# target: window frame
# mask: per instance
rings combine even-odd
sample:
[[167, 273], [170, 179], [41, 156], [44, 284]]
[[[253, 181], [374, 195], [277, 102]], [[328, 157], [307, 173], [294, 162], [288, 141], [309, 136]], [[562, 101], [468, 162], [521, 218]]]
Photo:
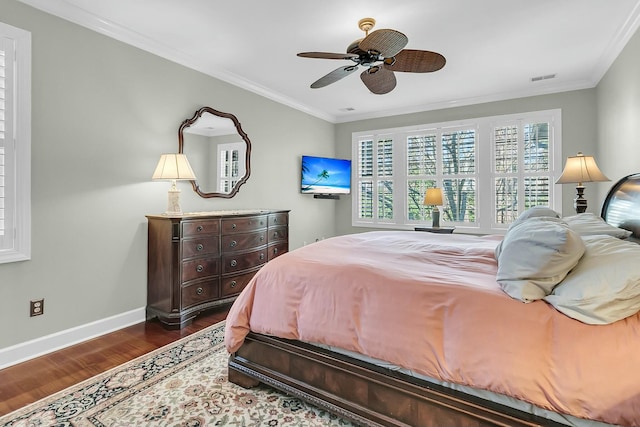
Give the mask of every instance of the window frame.
[[4, 119], [8, 122], [5, 142], [5, 213], [9, 220], [5, 222], [5, 235], [0, 241], [0, 264], [31, 259], [31, 55], [31, 32], [0, 22], [0, 36], [12, 49], [5, 65], [11, 68], [6, 79], [6, 90], [9, 96], [5, 105], [6, 114]]
[[[549, 123], [549, 171], [544, 175], [550, 177], [549, 192], [549, 206], [556, 211], [562, 211], [562, 186], [554, 185], [562, 170], [562, 148], [561, 109], [544, 110], [409, 126], [352, 133], [352, 158], [354, 162], [352, 169], [352, 179], [354, 190], [352, 197], [352, 226], [356, 227], [410, 229], [430, 223], [430, 215], [428, 220], [409, 220], [408, 203], [408, 181], [416, 178], [407, 171], [406, 145], [407, 137], [419, 134], [436, 133], [438, 156], [442, 154], [440, 135], [452, 130], [476, 129], [475, 151], [476, 202], [475, 207], [476, 217], [474, 223], [444, 221], [441, 214], [441, 226], [454, 226], [462, 232], [475, 234], [504, 233], [509, 225], [497, 223], [495, 216], [496, 196], [493, 185], [496, 176], [501, 175], [495, 172], [495, 159], [496, 145], [494, 139], [495, 128], [516, 123], [520, 135], [525, 124], [533, 124], [543, 121]], [[359, 142], [369, 139], [374, 141], [374, 149], [377, 140], [384, 136], [393, 138], [394, 190], [393, 197], [394, 215], [393, 219], [378, 220], [375, 216], [377, 194], [374, 177], [373, 218], [359, 218], [360, 187], [359, 168]], [[443, 173], [441, 165], [437, 165], [436, 177], [438, 185], [442, 186]], [[518, 142], [519, 165], [523, 165], [522, 142]], [[518, 197], [518, 211], [523, 212], [524, 197]], [[373, 154], [375, 163], [376, 153], [375, 148]], [[492, 197], [483, 197], [490, 192]], [[431, 211], [425, 206], [426, 213]]]

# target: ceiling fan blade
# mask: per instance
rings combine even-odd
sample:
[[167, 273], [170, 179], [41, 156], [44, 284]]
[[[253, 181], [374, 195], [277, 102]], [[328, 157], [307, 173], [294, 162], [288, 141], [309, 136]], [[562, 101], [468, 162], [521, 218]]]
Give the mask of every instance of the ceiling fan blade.
[[302, 52], [297, 54], [297, 56], [302, 57], [308, 58], [331, 59], [357, 59], [359, 55], [348, 53], [339, 53], [317, 52]]
[[445, 57], [438, 53], [429, 51], [421, 50], [403, 49], [395, 57], [395, 62], [389, 65], [386, 59], [384, 66], [387, 69], [392, 71], [409, 72], [421, 73], [432, 72], [439, 70], [447, 63]]
[[385, 94], [393, 90], [396, 85], [396, 79], [393, 72], [382, 67], [374, 66], [362, 72], [360, 76], [366, 87], [374, 94]]
[[352, 66], [340, 67], [327, 74], [311, 84], [310, 88], [319, 88], [324, 87], [337, 81], [341, 79], [354, 72], [358, 67], [357, 65], [350, 65]]
[[363, 39], [359, 44], [360, 49], [366, 52], [371, 51], [376, 51], [385, 58], [395, 56], [405, 47], [408, 42], [407, 36], [398, 31], [390, 29], [381, 29], [372, 32]]

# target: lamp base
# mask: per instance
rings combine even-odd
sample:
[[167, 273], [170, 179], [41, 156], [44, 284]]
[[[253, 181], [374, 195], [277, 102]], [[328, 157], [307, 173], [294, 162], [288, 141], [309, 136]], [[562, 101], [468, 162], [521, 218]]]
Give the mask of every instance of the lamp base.
[[180, 190], [176, 186], [175, 182], [174, 180], [171, 187], [168, 191], [168, 204], [167, 211], [164, 213], [167, 215], [182, 215], [182, 212], [180, 204]]
[[577, 196], [574, 200], [574, 207], [576, 211], [576, 213], [583, 213], [586, 211], [587, 207], [587, 201], [584, 197], [584, 186], [576, 186]]
[[437, 206], [434, 206], [432, 212], [432, 227], [435, 228], [440, 228], [440, 214], [439, 210]]

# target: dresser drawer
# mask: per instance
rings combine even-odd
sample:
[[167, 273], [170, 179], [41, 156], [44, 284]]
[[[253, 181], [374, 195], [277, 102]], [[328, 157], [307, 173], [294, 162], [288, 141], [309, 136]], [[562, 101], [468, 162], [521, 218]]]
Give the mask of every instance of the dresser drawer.
[[271, 243], [281, 241], [288, 241], [288, 226], [279, 226], [277, 227], [270, 227], [268, 231], [268, 243]]
[[220, 220], [216, 219], [214, 220], [184, 221], [182, 224], [182, 237], [189, 237], [207, 234], [218, 234], [220, 227]]
[[182, 262], [182, 282], [188, 281], [201, 278], [205, 278], [209, 276], [216, 275], [219, 273], [219, 262], [218, 258], [200, 258]]
[[256, 230], [267, 227], [267, 215], [260, 215], [260, 216], [223, 219], [221, 225], [223, 234], [240, 233]]
[[271, 245], [268, 248], [268, 261], [272, 260], [278, 256], [288, 252], [288, 242], [282, 242], [277, 244]]
[[222, 249], [223, 253], [228, 253], [234, 251], [241, 251], [254, 248], [265, 245], [267, 242], [267, 229], [252, 233], [241, 233], [222, 236]]
[[209, 301], [210, 301], [218, 297], [218, 278], [216, 277], [215, 279], [199, 282], [181, 287], [181, 305], [183, 309]]
[[269, 227], [283, 225], [288, 225], [288, 213], [276, 213], [272, 214], [268, 214], [268, 223]]
[[267, 262], [267, 248], [262, 249], [242, 254], [230, 254], [222, 256], [222, 274], [227, 273], [244, 270], [260, 266]]
[[169, 328], [182, 327], [188, 324], [201, 312], [233, 301], [250, 282], [252, 278], [267, 262], [288, 250], [288, 210], [252, 210], [199, 212], [191, 214], [171, 215], [164, 214], [146, 215], [148, 220], [147, 301], [146, 312], [147, 318], [158, 317], [163, 325]]
[[246, 286], [256, 273], [259, 270], [256, 270], [251, 272], [227, 278], [222, 279], [220, 288], [222, 297], [233, 295], [240, 293]]
[[209, 255], [218, 255], [219, 251], [219, 236], [208, 236], [205, 237], [189, 239], [185, 239], [181, 242], [182, 248], [182, 258], [184, 259], [196, 256]]

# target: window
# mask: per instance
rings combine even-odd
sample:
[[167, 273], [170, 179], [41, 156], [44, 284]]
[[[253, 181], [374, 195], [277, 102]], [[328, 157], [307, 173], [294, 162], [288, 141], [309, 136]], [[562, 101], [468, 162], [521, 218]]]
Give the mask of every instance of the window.
[[560, 109], [467, 120], [463, 122], [451, 122], [359, 133], [353, 133], [354, 178], [356, 191], [353, 198], [353, 226], [408, 228], [430, 222], [432, 208], [423, 204], [426, 188], [439, 187], [443, 188], [444, 200], [441, 219], [447, 225], [463, 228], [468, 232], [488, 233], [503, 230], [524, 210], [534, 205], [546, 205], [560, 211], [561, 201], [560, 189], [552, 185], [561, 172]]
[[4, 24], [0, 22], [0, 263], [30, 259], [30, 133], [31, 37], [29, 32]]
[[245, 175], [245, 165], [241, 161], [240, 155], [243, 151], [245, 146], [245, 142], [235, 142], [237, 143], [218, 144], [218, 158], [219, 162], [218, 175], [218, 191], [228, 194], [237, 183], [241, 177]]

